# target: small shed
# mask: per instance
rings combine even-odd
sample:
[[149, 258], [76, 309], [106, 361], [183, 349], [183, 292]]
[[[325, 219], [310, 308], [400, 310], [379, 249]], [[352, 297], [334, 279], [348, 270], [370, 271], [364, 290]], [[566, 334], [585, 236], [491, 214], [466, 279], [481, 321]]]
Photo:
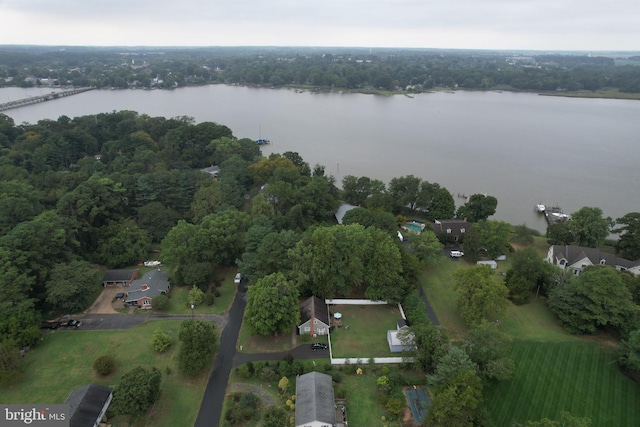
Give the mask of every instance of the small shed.
[[497, 262], [493, 260], [488, 260], [486, 261], [477, 261], [477, 265], [486, 265], [490, 266], [491, 269], [497, 269]]

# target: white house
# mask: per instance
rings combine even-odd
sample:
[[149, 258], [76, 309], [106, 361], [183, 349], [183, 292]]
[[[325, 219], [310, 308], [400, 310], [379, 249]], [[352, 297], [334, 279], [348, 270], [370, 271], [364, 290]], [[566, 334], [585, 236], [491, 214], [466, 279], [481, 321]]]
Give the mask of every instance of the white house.
[[592, 248], [568, 245], [552, 245], [548, 251], [545, 261], [554, 264], [562, 269], [571, 271], [574, 275], [578, 275], [587, 267], [591, 265], [607, 265], [619, 271], [626, 271], [636, 276], [640, 275], [640, 260], [632, 261], [619, 257], [614, 254], [601, 251], [596, 248]]

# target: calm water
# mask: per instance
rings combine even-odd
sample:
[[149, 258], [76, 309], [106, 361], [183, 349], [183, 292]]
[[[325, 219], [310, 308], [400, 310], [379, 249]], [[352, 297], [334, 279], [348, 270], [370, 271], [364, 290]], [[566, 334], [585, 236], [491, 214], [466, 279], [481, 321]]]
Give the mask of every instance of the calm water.
[[[630, 212], [640, 211], [640, 101], [559, 98], [503, 92], [469, 92], [421, 94], [412, 99], [404, 96], [387, 97], [357, 94], [327, 94], [297, 93], [292, 90], [276, 90], [216, 85], [167, 91], [117, 90], [94, 91], [4, 112], [18, 123], [57, 118], [61, 115], [74, 116], [127, 109], [154, 116], [193, 116], [197, 122], [212, 121], [229, 126], [237, 137], [268, 138], [273, 144], [263, 147], [263, 153], [297, 151], [311, 164], [320, 163], [340, 181], [345, 175], [368, 176], [388, 183], [391, 178], [412, 174], [444, 186], [453, 194], [487, 193], [498, 198], [498, 208], [494, 218], [545, 230], [544, 220], [533, 212], [534, 204], [560, 205], [568, 214], [584, 206], [597, 206], [614, 219]], [[43, 90], [0, 89], [0, 102], [39, 94]]]

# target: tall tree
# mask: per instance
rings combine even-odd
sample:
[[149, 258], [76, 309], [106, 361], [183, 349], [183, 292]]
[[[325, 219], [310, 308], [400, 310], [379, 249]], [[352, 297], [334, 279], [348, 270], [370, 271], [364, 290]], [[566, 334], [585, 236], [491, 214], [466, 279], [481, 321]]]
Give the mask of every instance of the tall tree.
[[637, 307], [633, 302], [631, 294], [621, 277], [622, 274], [609, 266], [601, 265], [587, 267], [579, 277], [563, 285], [556, 286], [549, 294], [549, 307], [559, 318], [563, 326], [572, 333], [583, 334], [592, 334], [602, 327], [609, 326], [623, 332], [628, 332], [638, 328]]
[[510, 248], [509, 239], [511, 229], [511, 225], [502, 221], [489, 221], [481, 220], [476, 223], [466, 232], [462, 246], [465, 252], [465, 256], [471, 261], [476, 261], [482, 256], [486, 256], [492, 258], [508, 253]]
[[443, 245], [442, 245], [433, 231], [429, 229], [425, 229], [418, 235], [411, 238], [409, 246], [414, 251], [413, 253], [424, 266], [431, 265], [442, 255]]
[[432, 399], [432, 404], [426, 416], [425, 421], [428, 425], [454, 427], [467, 427], [475, 425], [479, 415], [479, 408], [482, 401], [482, 387], [481, 380], [473, 370], [460, 370], [447, 382], [436, 388], [434, 395]]
[[593, 247], [597, 247], [602, 244], [609, 234], [613, 224], [611, 218], [603, 216], [602, 209], [595, 207], [584, 207], [572, 214], [571, 219], [567, 224], [570, 231], [571, 231], [576, 243], [581, 246]]
[[616, 245], [616, 251], [624, 258], [631, 260], [640, 259], [640, 212], [631, 212], [616, 220], [616, 224], [622, 226], [612, 231], [621, 235]]
[[499, 381], [509, 379], [515, 371], [515, 365], [513, 360], [507, 356], [510, 346], [509, 338], [499, 330], [495, 322], [483, 322], [470, 329], [463, 343], [463, 347], [471, 360], [478, 365], [478, 372], [481, 377], [485, 379], [495, 379]]
[[396, 205], [395, 212], [400, 213], [403, 209], [407, 209], [411, 212], [415, 212], [419, 199], [422, 180], [419, 178], [412, 175], [402, 177], [394, 178], [389, 182], [389, 192], [395, 201]]
[[462, 219], [466, 218], [467, 221], [472, 222], [477, 222], [483, 220], [487, 220], [489, 216], [495, 214], [498, 202], [495, 197], [482, 194], [472, 194], [470, 197], [468, 202], [458, 208], [457, 217]]
[[552, 279], [553, 265], [544, 262], [533, 247], [528, 247], [514, 253], [511, 267], [508, 271], [506, 276], [505, 283], [509, 291], [509, 299], [516, 304], [523, 304], [528, 302], [532, 290], [547, 289], [552, 286]]
[[50, 279], [46, 282], [47, 300], [54, 308], [61, 309], [68, 312], [78, 312], [88, 307], [91, 303], [94, 295], [94, 291], [100, 287], [102, 274], [99, 270], [92, 268], [88, 262], [84, 261], [73, 261], [68, 264], [58, 264], [54, 266], [51, 272]]
[[298, 291], [294, 283], [287, 280], [282, 273], [274, 273], [260, 279], [249, 288], [247, 304], [245, 312], [245, 318], [252, 333], [265, 336], [286, 331], [294, 324], [299, 323], [300, 315], [298, 307]]
[[159, 397], [161, 381], [161, 373], [157, 368], [153, 367], [149, 370], [139, 366], [132, 369], [123, 375], [113, 394], [112, 408], [115, 413], [129, 416], [133, 420], [143, 417], [151, 406]]
[[218, 345], [218, 337], [214, 323], [206, 320], [190, 320], [184, 320], [180, 328], [178, 336], [180, 341], [180, 346], [177, 357], [179, 370], [187, 377], [193, 377], [211, 364], [213, 357]]
[[484, 320], [496, 320], [503, 317], [509, 303], [507, 298], [509, 291], [503, 283], [494, 279], [494, 274], [490, 267], [485, 265], [479, 265], [468, 269], [460, 270], [454, 273], [455, 281], [455, 288], [458, 294], [457, 301], [462, 319], [469, 325], [474, 325], [479, 324]]

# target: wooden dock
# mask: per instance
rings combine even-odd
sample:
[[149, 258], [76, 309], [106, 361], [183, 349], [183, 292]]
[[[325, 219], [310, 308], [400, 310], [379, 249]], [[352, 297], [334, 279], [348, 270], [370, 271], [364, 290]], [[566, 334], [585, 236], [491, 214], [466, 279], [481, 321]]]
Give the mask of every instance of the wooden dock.
[[29, 105], [61, 98], [77, 94], [95, 89], [95, 87], [87, 87], [83, 88], [77, 88], [63, 91], [59, 92], [52, 92], [48, 94], [23, 99], [0, 104], [0, 112], [11, 109], [18, 108]]

